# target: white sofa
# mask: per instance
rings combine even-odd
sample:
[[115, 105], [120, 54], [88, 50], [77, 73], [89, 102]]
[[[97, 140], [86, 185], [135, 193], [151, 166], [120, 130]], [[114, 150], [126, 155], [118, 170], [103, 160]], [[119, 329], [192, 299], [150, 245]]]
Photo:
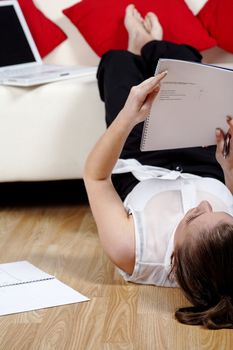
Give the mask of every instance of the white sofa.
[[[82, 178], [85, 159], [92, 146], [105, 128], [104, 119], [104, 106], [99, 97], [95, 75], [84, 78], [79, 78], [28, 88], [21, 88], [0, 86], [0, 102], [1, 106], [0, 123], [0, 182], [60, 180]], [[69, 37], [44, 59], [45, 63], [91, 65], [98, 65], [99, 59], [78, 31], [60, 11], [77, 2], [77, 0], [35, 0], [36, 5], [41, 9], [44, 14], [58, 24]], [[204, 52], [205, 62], [218, 63], [233, 67], [233, 55], [229, 54], [218, 48], [215, 48]]]

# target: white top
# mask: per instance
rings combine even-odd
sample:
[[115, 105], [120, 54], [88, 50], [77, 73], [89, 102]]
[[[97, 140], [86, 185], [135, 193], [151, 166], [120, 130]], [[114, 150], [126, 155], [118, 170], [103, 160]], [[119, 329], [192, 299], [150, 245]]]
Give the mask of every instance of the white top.
[[203, 200], [208, 200], [212, 206], [214, 211], [225, 211], [233, 216], [233, 198], [231, 193], [224, 184], [215, 179], [209, 178], [204, 178], [190, 174], [186, 174], [157, 167], [143, 166], [135, 160], [119, 160], [114, 170], [114, 174], [132, 170], [131, 171], [140, 181], [129, 194], [124, 202], [125, 207], [133, 216], [135, 227], [135, 267], [132, 276], [119, 269], [119, 271], [125, 280], [136, 283], [149, 284], [161, 286], [173, 287], [177, 286], [176, 281], [167, 278], [171, 267], [171, 257], [174, 247], [174, 235], [176, 227], [185, 214], [189, 209], [198, 205]]

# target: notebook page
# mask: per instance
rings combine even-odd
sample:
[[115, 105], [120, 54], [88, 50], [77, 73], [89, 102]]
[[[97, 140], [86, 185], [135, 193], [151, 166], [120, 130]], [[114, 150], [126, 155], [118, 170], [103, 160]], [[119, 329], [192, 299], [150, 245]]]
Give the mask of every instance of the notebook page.
[[52, 279], [34, 283], [22, 284], [8, 287], [4, 288], [0, 288], [0, 316], [41, 309], [81, 302], [91, 300], [63, 283], [56, 279]]
[[38, 281], [42, 280], [53, 279], [54, 277], [42, 271], [33, 265], [26, 261], [17, 261], [19, 262], [14, 262], [10, 263], [0, 264], [0, 287], [2, 287], [21, 284], [24, 283], [28, 283], [34, 281]]
[[192, 62], [168, 59], [160, 59], [157, 66], [156, 74], [163, 71], [167, 70], [168, 74], [161, 82], [161, 88], [152, 106], [150, 115], [144, 123], [143, 133], [141, 143], [141, 151], [148, 151], [181, 148], [192, 147], [202, 147], [216, 144], [215, 131], [216, 127], [220, 127], [226, 132], [228, 128], [226, 121], [226, 115], [232, 115], [233, 107], [232, 90], [233, 92], [233, 71], [229, 69]]

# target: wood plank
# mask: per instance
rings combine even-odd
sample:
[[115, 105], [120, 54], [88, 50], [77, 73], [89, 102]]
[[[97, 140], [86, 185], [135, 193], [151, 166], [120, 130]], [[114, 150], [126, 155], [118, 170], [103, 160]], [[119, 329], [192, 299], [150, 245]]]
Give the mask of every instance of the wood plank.
[[161, 350], [165, 349], [178, 350], [194, 350], [198, 349], [231, 350], [233, 342], [233, 330], [209, 331], [200, 327], [188, 326], [180, 324], [174, 319], [174, 311], [177, 307], [189, 304], [178, 289], [152, 287], [124, 283], [104, 253], [100, 244], [95, 224], [88, 205], [80, 203], [71, 205], [1, 207], [0, 212], [0, 263], [22, 260], [27, 260], [39, 267], [90, 298], [90, 302], [51, 308], [19, 314], [0, 317], [0, 349], [9, 350], [41, 349], [108, 350]]

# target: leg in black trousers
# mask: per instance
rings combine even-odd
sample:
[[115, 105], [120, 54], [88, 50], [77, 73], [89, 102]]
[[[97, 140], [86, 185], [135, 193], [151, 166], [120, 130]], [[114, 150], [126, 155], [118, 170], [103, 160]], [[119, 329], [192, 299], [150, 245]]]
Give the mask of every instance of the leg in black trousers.
[[[141, 55], [136, 55], [128, 51], [110, 51], [102, 57], [97, 74], [98, 83], [101, 99], [105, 102], [106, 118], [106, 123], [108, 127], [123, 107], [132, 86], [137, 85], [147, 78], [153, 75], [159, 58], [168, 58], [179, 59], [189, 61], [200, 62], [202, 57], [194, 48], [186, 45], [179, 45], [163, 41], [151, 41], [144, 46], [141, 51]], [[172, 170], [177, 169], [187, 172], [203, 176], [208, 176], [223, 180], [223, 176], [222, 171], [215, 158], [215, 147], [201, 148], [202, 147], [171, 150], [143, 152], [140, 151], [140, 145], [143, 123], [141, 123], [134, 128], [130, 134], [126, 142], [120, 157], [125, 159], [130, 158], [135, 158], [143, 164], [164, 167]], [[122, 199], [128, 194], [138, 181], [130, 174], [124, 174], [122, 175], [113, 175], [113, 181], [115, 186]]]

